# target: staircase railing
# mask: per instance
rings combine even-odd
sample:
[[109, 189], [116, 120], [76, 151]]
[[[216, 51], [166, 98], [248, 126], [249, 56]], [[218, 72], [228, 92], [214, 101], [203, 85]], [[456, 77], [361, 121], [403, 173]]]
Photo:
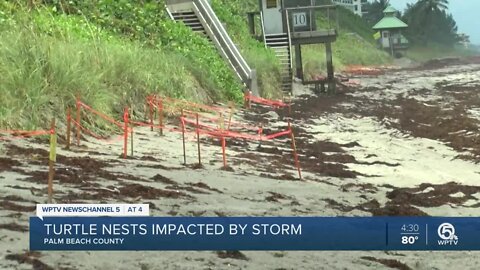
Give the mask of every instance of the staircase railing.
[[[293, 63], [293, 59], [291, 51], [292, 44], [291, 39], [291, 33], [290, 24], [291, 23], [287, 22], [287, 30], [288, 46], [289, 46], [288, 48], [290, 60], [290, 67], [289, 67], [291, 70]], [[288, 10], [285, 10], [286, 14], [287, 21], [289, 19]]]
[[268, 47], [267, 44], [265, 29], [264, 19], [263, 12], [262, 10], [260, 13], [260, 19], [262, 31], [263, 41], [266, 49]]
[[175, 20], [169, 8], [168, 7], [167, 5], [166, 10], [168, 15], [171, 20]]
[[258, 88], [256, 74], [255, 70], [251, 69], [226, 31], [223, 25], [220, 21], [211, 7], [207, 0], [193, 0], [194, 11], [198, 14], [203, 23], [209, 27], [211, 32], [208, 34], [213, 35], [212, 39], [218, 47], [222, 48], [224, 53], [223, 55], [237, 73], [241, 79], [253, 93], [258, 95]]

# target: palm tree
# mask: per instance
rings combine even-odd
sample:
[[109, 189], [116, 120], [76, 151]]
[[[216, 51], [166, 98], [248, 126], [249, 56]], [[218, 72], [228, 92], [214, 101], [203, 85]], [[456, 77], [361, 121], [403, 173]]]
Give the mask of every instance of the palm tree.
[[369, 23], [373, 25], [377, 23], [379, 20], [383, 18], [383, 12], [390, 4], [390, 0], [376, 0], [371, 3], [366, 4], [365, 7], [368, 13], [367, 14], [367, 19]]
[[448, 9], [449, 0], [419, 0], [417, 3], [417, 4], [420, 8], [422, 10], [427, 14], [430, 14], [431, 12], [442, 11]]
[[[422, 18], [422, 38], [425, 38], [427, 33], [431, 29], [428, 29], [432, 27], [433, 17], [440, 12], [444, 11], [448, 9], [449, 1], [447, 0], [419, 0], [415, 4], [416, 9], [418, 13], [417, 14], [418, 17]], [[425, 45], [429, 42], [425, 39], [424, 42]]]

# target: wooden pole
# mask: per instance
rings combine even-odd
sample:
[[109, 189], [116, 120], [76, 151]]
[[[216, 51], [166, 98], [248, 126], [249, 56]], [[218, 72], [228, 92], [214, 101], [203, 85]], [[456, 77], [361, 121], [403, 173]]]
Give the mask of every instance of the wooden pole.
[[293, 153], [294, 158], [295, 162], [295, 166], [297, 167], [298, 175], [300, 180], [302, 179], [301, 170], [299, 162], [299, 160], [296, 145], [294, 134], [292, 129], [291, 126], [290, 122], [288, 122], [288, 128], [290, 132], [291, 142]]
[[54, 171], [54, 167], [56, 160], [56, 140], [57, 142], [55, 127], [55, 118], [53, 118], [51, 122], [51, 128], [50, 133], [51, 131], [50, 140], [50, 148], [49, 163], [48, 184], [48, 202], [52, 204], [53, 196], [53, 185]]
[[235, 106], [233, 102], [232, 102], [228, 105], [230, 105], [229, 108], [230, 106], [229, 118], [228, 123], [227, 130], [230, 130], [232, 118], [234, 113]]
[[69, 106], [67, 109], [67, 123], [66, 140], [66, 149], [68, 150], [70, 149], [71, 137], [71, 109]]
[[152, 132], [153, 130], [153, 102], [154, 98], [153, 97], [151, 101], [150, 99], [149, 106], [149, 117], [151, 129]]
[[201, 165], [202, 165], [201, 160], [201, 156], [200, 139], [200, 135], [199, 120], [199, 116], [197, 112], [196, 114], [196, 131], [197, 139], [198, 157], [198, 164]]
[[223, 164], [223, 168], [225, 169], [227, 168], [226, 153], [226, 141], [225, 137], [223, 137], [221, 138], [222, 142], [222, 148]]
[[244, 93], [244, 108], [247, 109], [248, 109], [248, 90], [245, 90]]
[[134, 143], [134, 129], [132, 124], [131, 128], [130, 133], [131, 131], [131, 139], [130, 137], [131, 145], [131, 155], [133, 158], [134, 152], [134, 147], [133, 149]]
[[124, 111], [124, 145], [123, 158], [126, 159], [127, 157], [128, 137], [128, 133], [129, 123], [128, 125], [129, 119], [128, 108], [125, 108]]
[[77, 146], [81, 145], [80, 144], [81, 128], [81, 113], [80, 100], [79, 96], [77, 96], [76, 107], [77, 110], [76, 115], [76, 119], [77, 125], [76, 132]]
[[185, 131], [184, 114], [184, 110], [182, 107], [181, 113], [181, 117], [182, 133], [182, 137], [183, 151], [184, 161], [184, 165], [186, 165], [187, 164], [186, 159], [186, 155], [185, 138]]
[[163, 135], [163, 102], [161, 98], [160, 98], [158, 102], [159, 118], [160, 134], [162, 137]]

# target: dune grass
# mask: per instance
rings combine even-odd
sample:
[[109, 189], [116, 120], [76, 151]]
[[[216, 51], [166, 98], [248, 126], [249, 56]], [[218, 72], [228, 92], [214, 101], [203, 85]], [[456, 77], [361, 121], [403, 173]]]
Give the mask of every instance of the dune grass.
[[[333, 27], [337, 27], [338, 34], [337, 39], [332, 45], [333, 61], [335, 71], [341, 71], [346, 65], [381, 65], [390, 63], [393, 59], [385, 52], [377, 49], [373, 37], [374, 32], [362, 18], [341, 7], [337, 7], [336, 12], [331, 14], [329, 22], [326, 15], [322, 13], [317, 14], [317, 28], [322, 29], [327, 29]], [[302, 53], [304, 68], [304, 74], [306, 79], [310, 79], [313, 77], [326, 74], [326, 63], [325, 46], [322, 44], [310, 45], [302, 46]]]
[[[62, 38], [40, 31], [31, 25], [17, 25], [2, 29], [0, 39], [0, 90], [0, 127], [20, 127], [30, 129], [46, 126], [46, 120], [55, 117], [63, 119], [66, 107], [74, 105], [75, 96], [79, 94], [85, 102], [105, 113], [112, 115], [119, 115], [125, 106], [135, 105], [134, 109], [140, 110], [144, 103], [145, 96], [150, 93], [158, 93], [175, 97], [187, 97], [191, 99], [206, 99], [211, 96], [207, 90], [202, 88], [195, 76], [189, 60], [182, 55], [153, 48], [147, 48], [131, 42], [120, 39], [85, 39], [69, 36]], [[216, 94], [224, 98], [225, 93]]]
[[480, 53], [472, 48], [467, 48], [459, 46], [453, 48], [449, 48], [436, 44], [431, 44], [428, 46], [416, 46], [411, 48], [407, 51], [406, 56], [407, 57], [418, 62], [424, 62], [433, 59], [437, 58], [456, 57], [465, 57], [477, 55], [480, 55]]
[[[83, 17], [54, 13], [47, 8], [28, 10], [24, 7], [3, 2], [0, 17], [0, 103], [0, 127], [31, 129], [48, 126], [47, 122], [53, 117], [65, 119], [65, 107], [74, 105], [75, 96], [79, 95], [86, 103], [109, 115], [120, 116], [125, 106], [132, 106], [135, 111], [142, 111], [146, 94], [154, 93], [197, 101], [224, 100], [240, 101], [242, 97], [241, 86], [213, 46], [204, 38], [192, 34], [190, 29], [182, 25], [167, 21], [164, 27], [171, 30], [175, 38], [168, 45], [150, 46], [142, 42], [116, 34], [92, 23]], [[100, 128], [109, 128], [100, 121], [92, 120], [92, 124]]]

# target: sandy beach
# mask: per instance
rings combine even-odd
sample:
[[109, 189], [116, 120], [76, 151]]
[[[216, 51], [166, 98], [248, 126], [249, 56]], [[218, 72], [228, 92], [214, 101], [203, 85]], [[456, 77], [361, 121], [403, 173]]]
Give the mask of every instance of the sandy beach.
[[[297, 141], [303, 180], [298, 179], [288, 136], [261, 143], [243, 140], [227, 140], [227, 153], [228, 170], [223, 170], [220, 142], [216, 139], [201, 137], [203, 167], [197, 167], [197, 146], [194, 134], [188, 134], [186, 142], [187, 166], [183, 165], [183, 153], [180, 132], [167, 132], [162, 136], [146, 127], [136, 129], [134, 137], [134, 156], [125, 160], [120, 158], [122, 141], [104, 142], [85, 136], [79, 147], [74, 145], [71, 150], [59, 149], [54, 184], [54, 200], [58, 203], [148, 203], [153, 216], [453, 216], [472, 217], [480, 215], [480, 67], [480, 60], [469, 61], [451, 60], [432, 62], [418, 68], [385, 70], [385, 74], [376, 76], [355, 76], [356, 86], [340, 86], [336, 96], [315, 95], [312, 90], [301, 85], [295, 85], [292, 113], [289, 117], [288, 111], [255, 106], [250, 110], [239, 110], [232, 119], [253, 126], [263, 126], [266, 134], [285, 130], [290, 119]], [[28, 218], [34, 215], [35, 204], [47, 202], [46, 185], [48, 165], [48, 142], [42, 139], [0, 141], [0, 269], [142, 269], [378, 269], [480, 269], [480, 252], [163, 252], [29, 252]]]

